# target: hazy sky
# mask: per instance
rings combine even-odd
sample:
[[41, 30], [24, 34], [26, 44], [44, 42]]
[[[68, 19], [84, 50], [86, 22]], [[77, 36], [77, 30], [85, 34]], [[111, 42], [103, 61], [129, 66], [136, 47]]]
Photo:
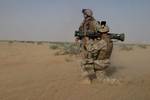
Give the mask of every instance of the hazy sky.
[[60, 41], [73, 41], [74, 31], [77, 30], [80, 24], [83, 19], [82, 13], [81, 12], [82, 8], [89, 8], [93, 10], [95, 18], [98, 20], [106, 20], [110, 28], [111, 32], [126, 33], [126, 41], [129, 42], [149, 42], [150, 44], [150, 0], [0, 0], [0, 40], [37, 40]]

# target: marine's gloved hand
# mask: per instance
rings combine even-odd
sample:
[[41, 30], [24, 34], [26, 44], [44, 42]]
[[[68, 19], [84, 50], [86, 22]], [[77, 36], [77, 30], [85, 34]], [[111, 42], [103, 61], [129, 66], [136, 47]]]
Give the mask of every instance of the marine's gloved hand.
[[88, 52], [93, 54], [98, 52], [99, 51], [93, 48], [89, 50], [88, 51]]
[[110, 60], [108, 59], [104, 59], [106, 60], [96, 60], [95, 59], [94, 64], [98, 66], [95, 66], [96, 69], [102, 70], [106, 68], [110, 65]]
[[94, 63], [93, 59], [85, 59], [80, 63], [83, 65], [90, 64]]
[[93, 52], [94, 50], [94, 48], [88, 48], [87, 51], [89, 52]]

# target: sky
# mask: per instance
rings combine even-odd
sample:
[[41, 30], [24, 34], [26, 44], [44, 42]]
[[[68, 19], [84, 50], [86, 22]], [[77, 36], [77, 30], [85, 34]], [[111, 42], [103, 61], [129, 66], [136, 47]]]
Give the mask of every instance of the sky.
[[136, 42], [144, 43], [142, 42], [150, 43], [150, 0], [0, 0], [0, 40], [18, 40], [51, 41], [74, 41], [74, 32], [76, 29], [77, 31], [79, 26], [83, 19], [83, 16], [81, 12], [83, 8], [87, 8], [92, 9], [95, 19], [98, 20], [102, 21], [103, 20], [107, 21], [107, 24], [110, 28], [110, 32], [115, 33], [125, 33], [126, 37], [126, 41], [124, 42], [129, 42], [133, 43]]

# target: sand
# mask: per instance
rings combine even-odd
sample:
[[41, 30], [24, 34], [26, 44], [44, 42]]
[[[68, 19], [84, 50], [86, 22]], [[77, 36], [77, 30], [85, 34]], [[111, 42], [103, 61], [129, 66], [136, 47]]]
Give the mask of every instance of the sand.
[[120, 81], [120, 83], [114, 83], [112, 84], [108, 82], [99, 83], [94, 81], [92, 84], [80, 84], [81, 79], [80, 64], [80, 58], [75, 56], [63, 55], [56, 56], [55, 53], [58, 50], [53, 50], [49, 48], [49, 44], [45, 43], [46, 44], [39, 44], [39, 45], [32, 43], [17, 43], [0, 42], [0, 100], [150, 100], [150, 47], [145, 48], [135, 47], [131, 50], [127, 51], [128, 50], [121, 50], [116, 46], [114, 48], [111, 60], [112, 64], [108, 71], [109, 77], [116, 79]]

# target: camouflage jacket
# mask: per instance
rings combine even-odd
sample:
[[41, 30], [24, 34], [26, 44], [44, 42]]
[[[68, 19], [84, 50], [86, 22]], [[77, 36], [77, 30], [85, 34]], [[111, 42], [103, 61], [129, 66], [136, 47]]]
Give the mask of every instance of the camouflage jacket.
[[79, 31], [84, 32], [97, 32], [98, 28], [98, 24], [96, 20], [92, 17], [89, 17], [84, 20], [83, 21], [80, 26], [79, 29]]
[[87, 50], [90, 56], [89, 59], [90, 57], [93, 58], [95, 61], [97, 59], [102, 60], [106, 59], [107, 49], [107, 42], [105, 40], [101, 39], [102, 40], [96, 40], [90, 43], [88, 43], [87, 48]]

